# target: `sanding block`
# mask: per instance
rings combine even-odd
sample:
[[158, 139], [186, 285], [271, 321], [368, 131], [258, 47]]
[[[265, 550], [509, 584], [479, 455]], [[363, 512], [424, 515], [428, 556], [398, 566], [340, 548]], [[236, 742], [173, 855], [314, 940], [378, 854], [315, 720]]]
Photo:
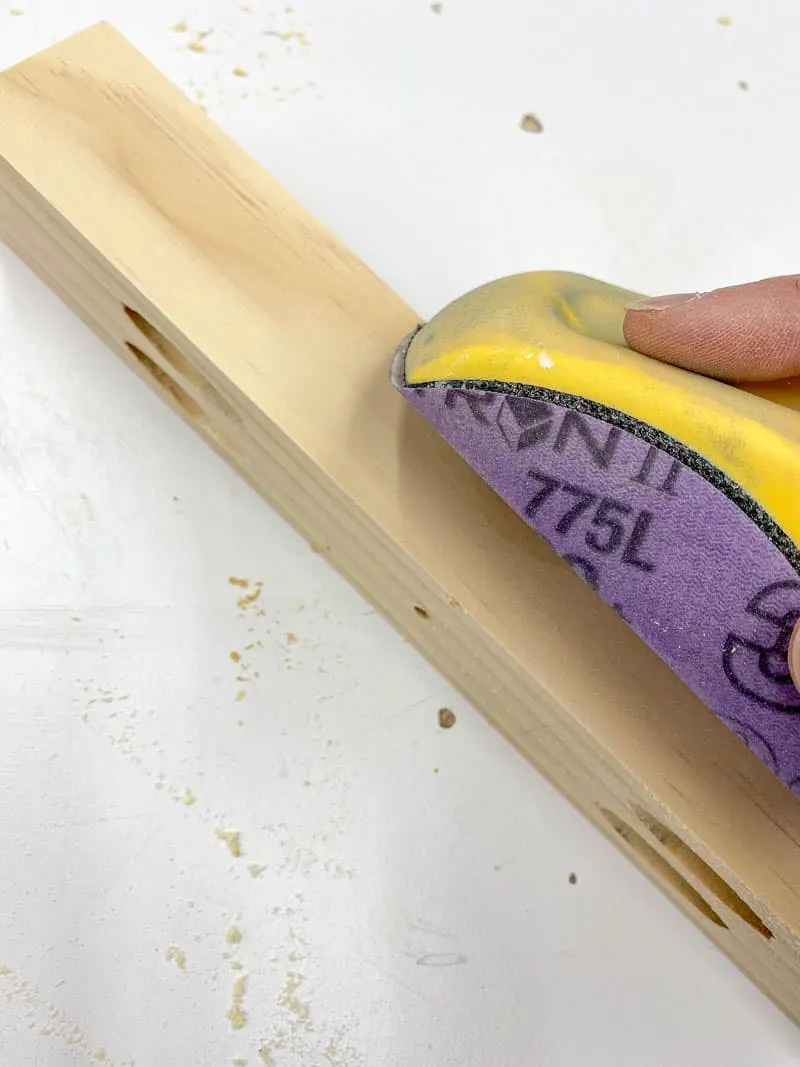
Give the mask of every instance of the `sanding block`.
[[800, 614], [800, 379], [739, 388], [639, 355], [626, 346], [622, 330], [625, 307], [640, 295], [580, 275], [539, 272], [503, 278], [466, 294], [407, 337], [396, 353], [392, 373], [394, 385], [497, 493], [560, 554], [670, 667], [782, 780], [800, 794], [800, 696], [788, 671], [788, 640]]

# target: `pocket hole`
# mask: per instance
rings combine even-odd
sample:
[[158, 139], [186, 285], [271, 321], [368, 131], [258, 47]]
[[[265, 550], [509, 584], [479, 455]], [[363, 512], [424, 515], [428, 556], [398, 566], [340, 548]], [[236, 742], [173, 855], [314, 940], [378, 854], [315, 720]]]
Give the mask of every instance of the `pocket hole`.
[[662, 881], [702, 916], [720, 928], [727, 929], [727, 925], [723, 920], [698, 891], [652, 846], [635, 830], [611, 811], [601, 807], [600, 812], [613, 829], [628, 845], [636, 857]]
[[671, 855], [721, 902], [761, 936], [772, 940], [773, 934], [755, 912], [723, 878], [675, 834], [643, 808], [638, 806], [634, 809], [640, 821]]
[[214, 407], [227, 418], [237, 423], [241, 422], [240, 416], [232, 405], [214, 385], [197, 370], [179, 348], [158, 329], [133, 308], [123, 304], [123, 309], [128, 319], [170, 367], [201, 396], [208, 407]]
[[204, 412], [200, 406], [182, 387], [153, 360], [135, 345], [125, 341], [126, 348], [142, 367], [159, 385], [163, 390], [169, 393], [182, 410], [195, 421], [202, 421]]

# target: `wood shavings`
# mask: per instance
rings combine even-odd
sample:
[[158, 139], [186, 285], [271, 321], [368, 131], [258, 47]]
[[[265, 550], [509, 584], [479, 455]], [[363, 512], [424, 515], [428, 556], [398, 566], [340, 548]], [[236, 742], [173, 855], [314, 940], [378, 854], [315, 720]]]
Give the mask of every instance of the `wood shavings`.
[[524, 132], [533, 133], [543, 133], [543, 125], [536, 115], [528, 113], [522, 116], [520, 123], [520, 127]]
[[231, 854], [234, 858], [238, 858], [242, 856], [241, 841], [241, 836], [239, 831], [222, 829], [219, 828], [215, 830], [215, 836], [226, 843]]
[[184, 951], [177, 946], [170, 946], [167, 950], [165, 956], [167, 962], [175, 962], [176, 966], [183, 972], [186, 968], [186, 955]]
[[233, 650], [229, 653], [229, 657], [232, 662], [237, 663], [241, 661], [241, 655], [237, 650]]
[[236, 692], [235, 698], [236, 702], [240, 702], [245, 699], [246, 695], [246, 690], [241, 689]]
[[176, 33], [184, 33], [188, 31], [188, 26], [185, 20], [180, 20], [172, 26], [172, 31]]
[[732, 19], [730, 15], [719, 15], [716, 21], [719, 25], [727, 27], [732, 24]]
[[249, 580], [232, 576], [228, 578], [229, 584], [241, 588], [245, 589], [249, 587]]
[[231, 925], [226, 932], [226, 943], [233, 945], [237, 945], [241, 943], [243, 939], [243, 935], [241, 929], [235, 925]]
[[244, 78], [249, 76], [247, 70], [238, 66], [234, 68], [232, 72], [235, 77]]
[[244, 1010], [243, 1005], [246, 988], [246, 976], [240, 976], [235, 980], [232, 991], [231, 1000], [226, 1016], [234, 1030], [242, 1029], [245, 1025], [247, 1020], [247, 1014]]
[[190, 51], [197, 53], [205, 53], [206, 49], [205, 45], [199, 40], [192, 40], [187, 46]]
[[194, 805], [196, 802], [196, 797], [191, 789], [187, 785], [182, 793], [174, 796], [173, 798], [176, 802], [188, 807]]

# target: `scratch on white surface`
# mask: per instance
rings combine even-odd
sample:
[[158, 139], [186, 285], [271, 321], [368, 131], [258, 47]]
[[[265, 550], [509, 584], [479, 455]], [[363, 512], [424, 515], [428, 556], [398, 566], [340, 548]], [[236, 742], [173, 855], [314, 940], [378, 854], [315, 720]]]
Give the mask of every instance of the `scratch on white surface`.
[[418, 966], [430, 967], [434, 968], [460, 966], [467, 963], [468, 959], [465, 955], [453, 953], [429, 953], [417, 958], [416, 962]]
[[[36, 988], [10, 967], [0, 964], [0, 995], [8, 1005], [14, 1008], [25, 1021], [29, 1030], [36, 1030], [40, 1036], [52, 1038], [65, 1046], [80, 1050], [95, 1061], [114, 1067], [114, 1063], [104, 1048], [91, 1041], [79, 1025], [69, 1018], [59, 1009], [42, 998]], [[133, 1067], [133, 1060], [121, 1062], [120, 1067]]]

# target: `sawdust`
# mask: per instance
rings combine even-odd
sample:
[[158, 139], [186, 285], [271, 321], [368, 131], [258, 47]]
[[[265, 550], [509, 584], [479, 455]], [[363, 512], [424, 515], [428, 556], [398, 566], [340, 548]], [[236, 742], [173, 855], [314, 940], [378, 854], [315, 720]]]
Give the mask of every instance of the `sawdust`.
[[443, 729], [449, 729], [453, 727], [456, 722], [456, 714], [449, 708], [443, 707], [438, 710], [438, 724]]
[[168, 948], [165, 955], [167, 962], [175, 962], [176, 966], [182, 971], [185, 971], [186, 967], [186, 955], [184, 951], [177, 946], [172, 945]]
[[241, 661], [241, 655], [237, 650], [233, 650], [229, 653], [229, 657], [232, 662], [237, 663]]
[[247, 1019], [247, 1014], [244, 1010], [243, 1005], [246, 988], [246, 976], [240, 976], [235, 980], [232, 991], [231, 1000], [226, 1016], [234, 1030], [240, 1030], [245, 1026]]
[[441, 14], [443, 9], [443, 4], [439, 2], [431, 3], [430, 8], [431, 11], [436, 14]]
[[727, 27], [732, 24], [732, 19], [730, 15], [719, 15], [716, 20], [719, 25]]
[[[79, 1025], [71, 1020], [58, 1008], [41, 997], [37, 989], [9, 967], [0, 963], [0, 995], [10, 1010], [17, 1007], [20, 1022], [24, 1019], [29, 1030], [35, 1031], [42, 1037], [47, 1037], [59, 1041], [65, 1046], [83, 1053], [86, 1058], [114, 1067], [104, 1047], [93, 1045]], [[132, 1067], [132, 1061], [127, 1060], [120, 1067]], [[60, 981], [55, 988], [63, 986], [64, 982]]]
[[172, 31], [176, 33], [184, 33], [188, 31], [188, 26], [185, 20], [180, 20], [172, 25]]
[[296, 971], [289, 971], [287, 975], [283, 990], [278, 1000], [278, 1004], [290, 1012], [298, 1024], [307, 1029], [310, 1029], [310, 1006], [296, 995], [305, 981], [305, 976]]
[[286, 644], [289, 645], [296, 645], [299, 640], [298, 636], [293, 632], [287, 632], [285, 636]]
[[577, 884], [577, 876], [575, 872], [571, 872], [568, 877], [568, 882], [571, 886]]
[[263, 864], [252, 863], [248, 865], [248, 870], [252, 878], [259, 878], [267, 868], [267, 865]]
[[243, 595], [237, 599], [237, 605], [241, 610], [245, 610], [255, 604], [261, 596], [263, 586], [263, 582], [259, 581], [255, 585], [252, 591]]
[[749, 83], [744, 80], [739, 80], [737, 84], [739, 89], [743, 91], [749, 91]]
[[233, 1067], [247, 1067], [248, 1061], [242, 1058], [238, 1058], [233, 1060]]
[[201, 40], [193, 40], [188, 43], [187, 48], [191, 51], [197, 53], [206, 53], [206, 48], [204, 44], [203, 44]]
[[248, 77], [248, 70], [238, 66], [234, 67], [232, 72], [235, 77], [244, 78]]
[[11, 8], [8, 13], [12, 16], [17, 17], [22, 16], [24, 13], [22, 9], [16, 8]]
[[238, 578], [234, 576], [230, 576], [228, 579], [229, 584], [241, 588], [245, 589], [249, 587], [249, 579]]
[[184, 789], [183, 793], [176, 795], [173, 798], [176, 802], [188, 807], [194, 805], [196, 802], [196, 797], [192, 790], [187, 785]]
[[237, 945], [241, 943], [243, 939], [243, 935], [241, 929], [235, 925], [231, 925], [226, 932], [226, 943], [233, 945]]
[[542, 133], [544, 128], [543, 125], [537, 116], [531, 113], [526, 113], [522, 118], [520, 122], [520, 127], [524, 132], [533, 133]]
[[236, 692], [235, 697], [235, 701], [239, 702], [245, 699], [246, 695], [246, 691], [242, 689]]
[[234, 858], [238, 858], [242, 857], [241, 838], [240, 831], [217, 828], [215, 832], [216, 837], [226, 843], [231, 854]]

